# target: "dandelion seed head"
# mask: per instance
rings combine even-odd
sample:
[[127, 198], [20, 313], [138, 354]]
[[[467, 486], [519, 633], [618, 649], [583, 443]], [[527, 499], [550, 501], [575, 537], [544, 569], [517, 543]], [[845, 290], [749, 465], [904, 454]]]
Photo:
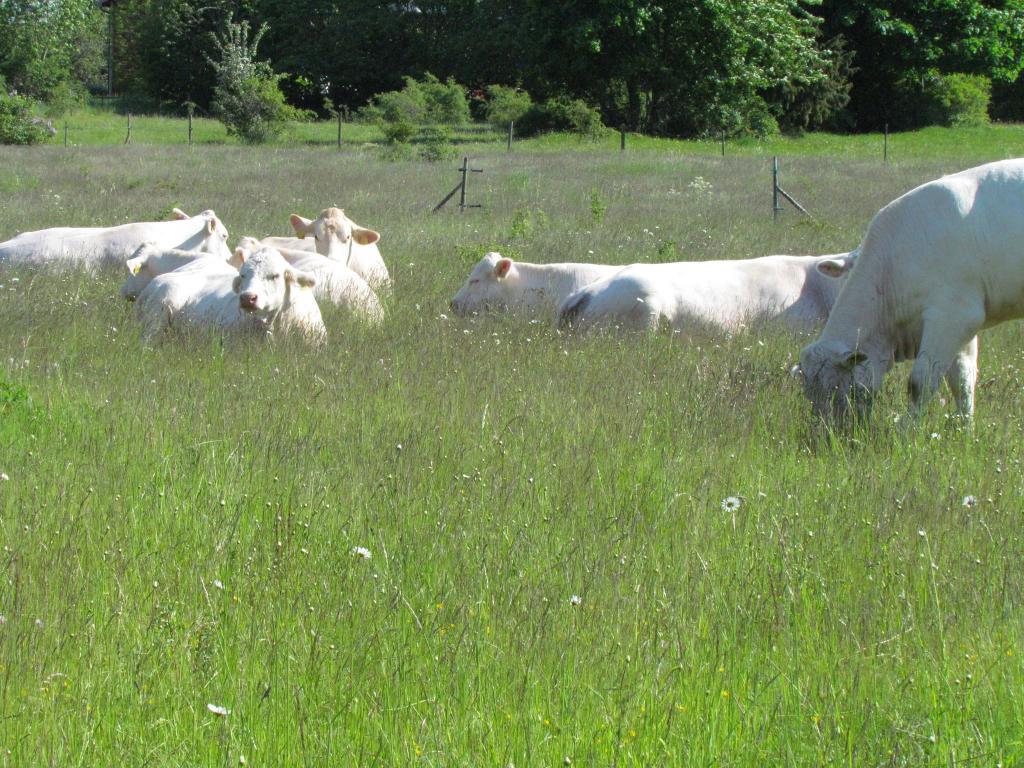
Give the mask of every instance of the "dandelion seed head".
[[721, 507], [723, 511], [734, 511], [740, 508], [742, 504], [741, 498], [734, 496], [730, 496], [721, 501]]

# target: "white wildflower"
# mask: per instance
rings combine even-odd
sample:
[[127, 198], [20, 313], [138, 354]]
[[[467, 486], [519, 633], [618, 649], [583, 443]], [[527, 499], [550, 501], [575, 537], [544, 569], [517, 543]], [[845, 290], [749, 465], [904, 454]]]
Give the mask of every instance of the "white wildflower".
[[209, 702], [206, 706], [208, 710], [213, 714], [220, 717], [225, 717], [230, 714], [230, 710], [225, 707], [217, 705], [210, 703]]
[[740, 508], [742, 502], [740, 498], [735, 496], [730, 496], [721, 501], [721, 507], [723, 511], [734, 511]]
[[570, 597], [569, 601], [572, 606], [580, 606], [582, 603], [582, 598], [578, 595], [574, 594]]
[[370, 550], [364, 547], [359, 546], [355, 546], [352, 550], [352, 554], [356, 557], [362, 559], [368, 560], [372, 558], [372, 554]]
[[976, 506], [978, 502], [976, 497], [972, 495], [967, 495], [963, 497], [962, 504], [964, 507], [971, 508]]

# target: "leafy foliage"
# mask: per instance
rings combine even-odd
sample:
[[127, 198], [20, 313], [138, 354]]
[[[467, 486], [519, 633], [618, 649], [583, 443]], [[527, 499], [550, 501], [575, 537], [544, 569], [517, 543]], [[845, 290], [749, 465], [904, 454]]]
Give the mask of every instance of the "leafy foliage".
[[574, 133], [591, 138], [599, 136], [604, 130], [599, 112], [580, 99], [572, 99], [563, 96], [550, 99], [540, 104], [535, 104], [522, 116], [518, 124], [518, 133], [523, 137], [533, 136], [546, 131], [561, 131]]
[[229, 19], [222, 37], [216, 38], [218, 59], [210, 61], [217, 78], [212, 105], [214, 114], [223, 122], [230, 134], [239, 136], [246, 143], [263, 143], [281, 132], [289, 121], [302, 117], [300, 111], [287, 105], [278, 84], [283, 75], [275, 74], [268, 63], [256, 59], [258, 46], [266, 28], [262, 27], [250, 40], [250, 28], [247, 22], [235, 22]]
[[26, 97], [15, 94], [8, 94], [0, 87], [0, 144], [34, 144], [42, 142], [46, 136], [46, 131], [42, 125], [33, 121], [32, 106], [32, 101]]
[[520, 120], [523, 115], [534, 105], [529, 93], [519, 88], [499, 85], [489, 85], [486, 90], [488, 98], [485, 110], [486, 117], [489, 123], [496, 128], [501, 129], [506, 128], [511, 122]]

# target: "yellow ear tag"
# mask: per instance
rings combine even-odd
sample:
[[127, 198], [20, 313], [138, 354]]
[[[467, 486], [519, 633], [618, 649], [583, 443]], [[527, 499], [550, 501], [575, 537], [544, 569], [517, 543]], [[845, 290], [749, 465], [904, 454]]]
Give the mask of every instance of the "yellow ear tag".
[[142, 264], [137, 262], [129, 267], [131, 275], [137, 275], [141, 270]]
[[305, 232], [303, 231], [297, 233], [298, 237], [298, 239], [304, 239], [305, 237]]

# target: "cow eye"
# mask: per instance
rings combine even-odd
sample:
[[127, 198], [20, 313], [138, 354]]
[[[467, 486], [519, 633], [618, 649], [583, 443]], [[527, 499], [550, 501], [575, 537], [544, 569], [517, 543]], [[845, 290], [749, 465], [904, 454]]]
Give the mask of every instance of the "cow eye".
[[475, 278], [469, 280], [469, 284], [471, 284], [471, 285], [479, 283], [481, 281], [477, 278]]
[[269, 281], [270, 280], [277, 280], [282, 276], [278, 273], [275, 273], [268, 276]]

